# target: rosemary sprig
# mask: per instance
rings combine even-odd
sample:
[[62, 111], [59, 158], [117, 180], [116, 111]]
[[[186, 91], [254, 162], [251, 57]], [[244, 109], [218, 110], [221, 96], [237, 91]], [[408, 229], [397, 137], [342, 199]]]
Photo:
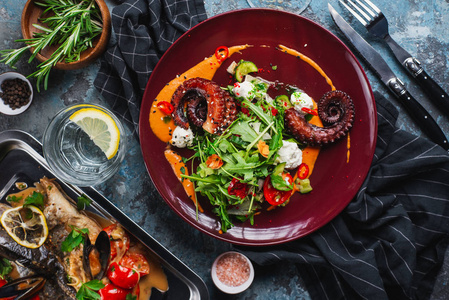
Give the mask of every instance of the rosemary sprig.
[[27, 76], [37, 78], [37, 89], [39, 92], [42, 82], [45, 90], [48, 88], [48, 80], [51, 69], [59, 62], [64, 62], [68, 63], [78, 61], [83, 51], [93, 46], [93, 39], [101, 33], [103, 28], [99, 9], [95, 4], [94, 0], [41, 0], [34, 3], [44, 8], [39, 21], [46, 26], [42, 26], [38, 24], [32, 24], [35, 28], [39, 29], [43, 32], [33, 34], [33, 38], [27, 39], [19, 39], [14, 42], [25, 42], [26, 46], [16, 49], [0, 50], [1, 62], [9, 65], [13, 68], [23, 54], [23, 53], [32, 48], [32, 54], [29, 59], [28, 63], [32, 62], [36, 55], [45, 48], [54, 45], [58, 45], [57, 49], [52, 54], [49, 59], [41, 63], [37, 66], [38, 70]]

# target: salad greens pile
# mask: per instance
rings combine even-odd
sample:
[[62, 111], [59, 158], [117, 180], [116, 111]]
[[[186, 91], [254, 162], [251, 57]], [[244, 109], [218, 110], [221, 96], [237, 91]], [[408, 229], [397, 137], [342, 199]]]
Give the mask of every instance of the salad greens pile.
[[[290, 197], [296, 184], [298, 190], [311, 191], [310, 182], [306, 179], [294, 182], [285, 179], [284, 163], [280, 163], [276, 160], [278, 156], [277, 152], [282, 147], [284, 139], [297, 144], [299, 143], [289, 136], [284, 130], [284, 112], [290, 105], [281, 101], [276, 101], [268, 95], [269, 82], [247, 75], [246, 80], [251, 81], [253, 89], [244, 96], [236, 95], [232, 85], [226, 88], [237, 101], [241, 107], [238, 117], [226, 130], [222, 135], [218, 136], [206, 132], [195, 135], [193, 145], [189, 148], [194, 150], [195, 154], [189, 158], [185, 158], [184, 162], [191, 160], [199, 159], [199, 165], [194, 173], [190, 175], [181, 175], [185, 178], [188, 178], [196, 184], [196, 191], [207, 197], [214, 208], [214, 213], [221, 219], [221, 228], [224, 233], [233, 226], [231, 216], [241, 221], [249, 220], [254, 225], [254, 216], [261, 210], [264, 199], [264, 183], [268, 177], [272, 181], [269, 183], [279, 191]], [[284, 200], [278, 205], [285, 205], [288, 201]], [[298, 144], [301, 150], [307, 145]], [[281, 194], [274, 195], [279, 198]], [[212, 163], [212, 158], [216, 159]]]

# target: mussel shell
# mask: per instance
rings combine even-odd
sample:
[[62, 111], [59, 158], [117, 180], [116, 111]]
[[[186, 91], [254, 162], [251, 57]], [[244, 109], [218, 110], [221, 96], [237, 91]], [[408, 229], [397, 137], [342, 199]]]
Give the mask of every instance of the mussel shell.
[[[97, 279], [99, 280], [104, 277], [105, 271], [106, 273], [111, 251], [109, 236], [105, 231], [101, 231], [97, 237], [96, 241], [93, 246], [87, 234], [85, 237], [83, 252], [83, 266], [87, 274], [89, 274], [92, 279]], [[91, 270], [89, 256], [90, 252], [94, 250], [95, 248], [99, 253], [100, 258], [101, 270], [96, 276], [93, 276]]]

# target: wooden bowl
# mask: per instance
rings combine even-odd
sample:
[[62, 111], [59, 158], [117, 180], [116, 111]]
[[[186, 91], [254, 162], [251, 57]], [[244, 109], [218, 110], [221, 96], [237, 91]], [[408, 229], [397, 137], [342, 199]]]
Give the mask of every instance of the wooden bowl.
[[[110, 37], [111, 25], [111, 19], [109, 10], [104, 0], [95, 0], [100, 10], [103, 23], [103, 30], [101, 34], [94, 39], [93, 43], [93, 47], [86, 50], [81, 53], [80, 60], [68, 63], [62, 62], [57, 63], [53, 68], [64, 70], [72, 70], [82, 68], [88, 65], [98, 58], [106, 49]], [[35, 4], [35, 0], [28, 0], [23, 10], [21, 20], [21, 27], [23, 38], [28, 39], [32, 38], [34, 32], [43, 32], [32, 25], [34, 24], [39, 24], [45, 26], [39, 21], [43, 8]], [[41, 50], [35, 57], [41, 62], [45, 61], [50, 58], [51, 54], [57, 49], [58, 45], [52, 45]], [[29, 49], [32, 51], [35, 49]]]

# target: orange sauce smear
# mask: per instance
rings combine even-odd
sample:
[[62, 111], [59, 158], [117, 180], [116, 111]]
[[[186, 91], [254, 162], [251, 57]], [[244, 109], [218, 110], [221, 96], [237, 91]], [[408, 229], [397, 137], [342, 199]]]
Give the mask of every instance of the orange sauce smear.
[[192, 181], [187, 178], [182, 178], [180, 174], [189, 175], [188, 171], [186, 166], [182, 160], [182, 158], [179, 154], [172, 150], [164, 150], [164, 155], [171, 166], [176, 176], [181, 183], [188, 196], [194, 203], [198, 207], [198, 211], [203, 212], [203, 209], [197, 201], [194, 185]]

